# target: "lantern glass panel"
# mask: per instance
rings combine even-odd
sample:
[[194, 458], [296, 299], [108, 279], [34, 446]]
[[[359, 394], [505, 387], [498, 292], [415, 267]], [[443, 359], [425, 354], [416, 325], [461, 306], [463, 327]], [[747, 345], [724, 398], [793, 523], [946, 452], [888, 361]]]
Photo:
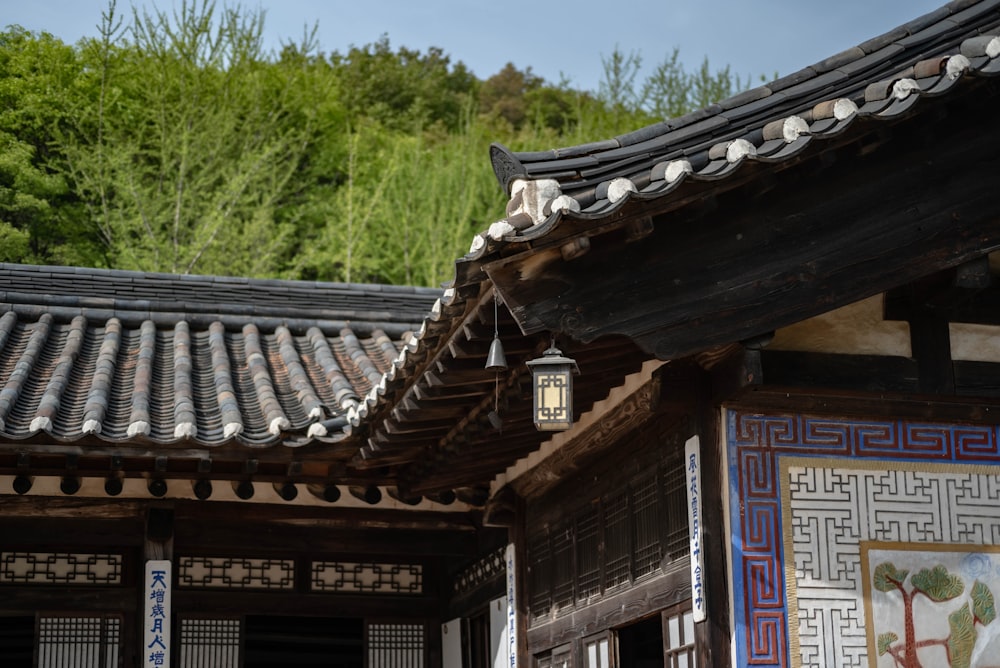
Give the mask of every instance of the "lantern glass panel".
[[534, 374], [535, 396], [535, 421], [538, 428], [542, 430], [563, 430], [568, 428], [572, 421], [571, 390], [572, 378], [570, 368], [566, 366], [544, 369], [536, 369]]

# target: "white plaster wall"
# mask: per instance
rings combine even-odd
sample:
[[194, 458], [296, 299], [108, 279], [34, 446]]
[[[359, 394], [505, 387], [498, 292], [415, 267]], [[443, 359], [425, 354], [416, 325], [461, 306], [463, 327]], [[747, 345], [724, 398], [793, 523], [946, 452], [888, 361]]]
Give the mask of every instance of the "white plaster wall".
[[848, 354], [863, 354], [911, 357], [910, 335], [908, 323], [899, 321], [887, 321], [883, 319], [883, 295], [877, 295], [778, 330], [769, 348], [775, 350]]

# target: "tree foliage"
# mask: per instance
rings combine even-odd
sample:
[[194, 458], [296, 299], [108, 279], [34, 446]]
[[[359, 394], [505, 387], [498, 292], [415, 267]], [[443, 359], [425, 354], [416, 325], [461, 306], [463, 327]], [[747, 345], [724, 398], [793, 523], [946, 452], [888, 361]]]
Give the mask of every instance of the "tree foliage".
[[597, 93], [573, 89], [566, 81], [553, 83], [511, 64], [482, 81], [438, 48], [422, 52], [392, 45], [387, 35], [371, 44], [325, 55], [317, 51], [310, 34], [272, 54], [263, 48], [264, 13], [244, 7], [219, 8], [213, 0], [183, 0], [176, 10], [121, 14], [111, 0], [96, 35], [70, 47], [46, 33], [34, 34], [12, 25], [0, 34], [0, 260], [117, 267], [141, 270], [434, 285], [447, 280], [474, 234], [502, 215], [503, 199], [486, 159], [489, 143], [497, 140], [518, 149], [577, 144], [616, 135], [731, 94], [743, 85], [726, 70], [685, 72], [676, 50], [645, 79], [640, 79], [640, 54], [616, 51], [605, 60], [604, 79]]

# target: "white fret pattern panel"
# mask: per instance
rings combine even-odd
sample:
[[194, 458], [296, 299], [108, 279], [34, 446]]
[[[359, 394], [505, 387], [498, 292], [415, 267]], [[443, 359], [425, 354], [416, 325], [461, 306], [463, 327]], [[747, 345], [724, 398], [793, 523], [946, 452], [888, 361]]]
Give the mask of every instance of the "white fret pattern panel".
[[983, 467], [873, 462], [864, 467], [846, 461], [782, 458], [782, 482], [787, 484], [785, 511], [785, 549], [786, 573], [790, 553], [794, 563], [795, 581], [787, 583], [790, 606], [798, 605], [798, 629], [791, 628], [793, 638], [797, 637], [802, 667], [816, 668], [868, 667], [868, 660], [860, 543], [864, 541], [937, 544], [993, 545], [1000, 541], [1000, 474], [982, 474]]
[[233, 557], [196, 557], [184, 556], [177, 560], [177, 585], [182, 588], [212, 588], [246, 590], [293, 590], [295, 585], [295, 569], [293, 560]]
[[58, 553], [5, 551], [0, 554], [0, 583], [11, 584], [96, 585], [120, 585], [122, 581], [123, 556], [118, 554]]
[[349, 562], [314, 562], [312, 566], [312, 591], [354, 593], [422, 594], [422, 566], [417, 564], [353, 563]]

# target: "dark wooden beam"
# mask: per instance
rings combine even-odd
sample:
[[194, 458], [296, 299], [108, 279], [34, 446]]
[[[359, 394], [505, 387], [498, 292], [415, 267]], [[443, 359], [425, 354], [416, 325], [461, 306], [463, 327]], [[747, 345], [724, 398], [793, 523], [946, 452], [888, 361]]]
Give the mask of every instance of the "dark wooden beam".
[[0, 612], [7, 614], [25, 613], [34, 615], [40, 610], [85, 610], [89, 612], [127, 613], [135, 610], [135, 590], [131, 588], [111, 587], [45, 586], [16, 586], [4, 585], [0, 599]]
[[618, 594], [608, 596], [596, 603], [579, 608], [571, 614], [554, 618], [551, 622], [536, 623], [527, 631], [526, 646], [529, 655], [595, 633], [627, 624], [688, 599], [691, 595], [689, 561], [685, 559], [674, 563], [668, 573], [633, 586]]
[[394, 617], [437, 621], [438, 599], [432, 595], [348, 595], [324, 593], [313, 594], [272, 592], [227, 592], [223, 595], [216, 591], [203, 591], [179, 589], [175, 588], [172, 595], [176, 609], [196, 610], [207, 613], [240, 615], [249, 610], [261, 610], [273, 615], [329, 615], [331, 610], [349, 610], [351, 616], [361, 617], [383, 615], [386, 609], [392, 609]]
[[917, 363], [919, 376], [918, 384], [921, 393], [949, 395], [955, 393], [955, 380], [951, 357], [949, 322], [940, 316], [926, 314], [914, 314], [909, 320], [909, 324], [912, 354]]
[[728, 400], [726, 406], [735, 409], [746, 409], [758, 411], [777, 411], [783, 414], [793, 413], [831, 415], [842, 417], [881, 418], [991, 424], [1000, 424], [1000, 394], [989, 397], [945, 397], [900, 393], [865, 392], [845, 390], [804, 389], [799, 387], [765, 386], [747, 387], [743, 393]]
[[920, 391], [918, 364], [913, 358], [889, 356], [836, 354], [789, 351], [763, 350], [761, 354], [763, 382], [767, 385], [803, 387], [879, 392], [904, 392], [915, 393]]

